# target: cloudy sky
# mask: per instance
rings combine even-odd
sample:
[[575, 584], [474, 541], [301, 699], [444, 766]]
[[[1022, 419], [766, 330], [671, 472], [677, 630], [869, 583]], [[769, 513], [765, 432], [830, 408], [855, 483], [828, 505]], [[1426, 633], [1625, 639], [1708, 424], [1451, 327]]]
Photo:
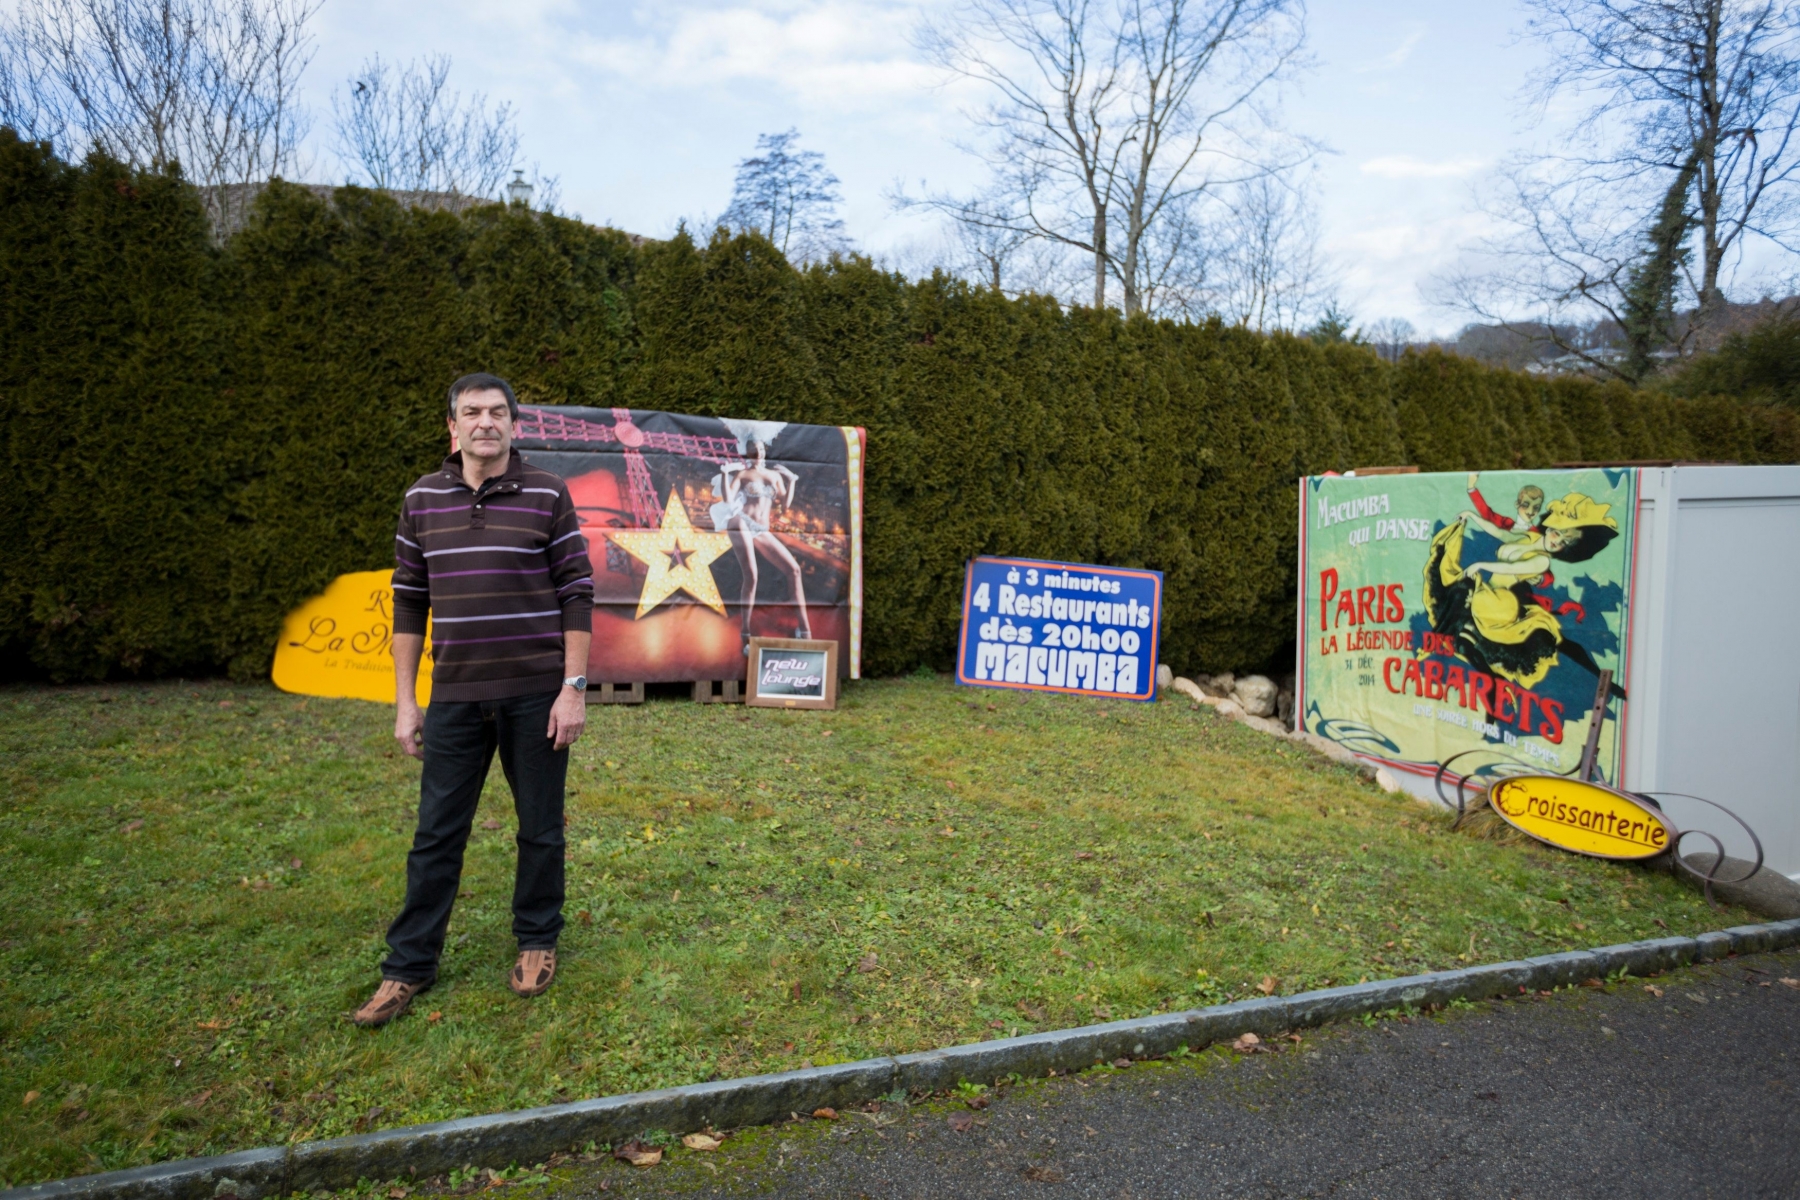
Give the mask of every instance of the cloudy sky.
[[[329, 180], [336, 169], [328, 152], [329, 94], [373, 52], [392, 62], [435, 52], [453, 56], [452, 85], [514, 104], [528, 157], [561, 179], [564, 210], [647, 235], [667, 235], [679, 220], [717, 214], [728, 202], [735, 162], [752, 152], [757, 134], [795, 127], [841, 179], [848, 231], [865, 251], [890, 255], [934, 236], [916, 217], [893, 213], [884, 196], [897, 182], [955, 191], [980, 180], [979, 165], [956, 147], [972, 130], [964, 114], [981, 96], [945, 82], [913, 51], [909, 32], [950, 0], [655, 0], [436, 0], [326, 0], [315, 21], [319, 50], [307, 77], [316, 119], [316, 177]], [[1287, 126], [1326, 145], [1319, 172], [1324, 247], [1337, 267], [1341, 300], [1362, 321], [1403, 316], [1424, 331], [1454, 329], [1460, 319], [1427, 303], [1419, 288], [1481, 230], [1470, 191], [1483, 172], [1511, 150], [1546, 135], [1527, 124], [1518, 93], [1539, 52], [1514, 38], [1522, 18], [1515, 5], [1389, 0], [1310, 0], [1310, 46], [1317, 63], [1283, 105]]]

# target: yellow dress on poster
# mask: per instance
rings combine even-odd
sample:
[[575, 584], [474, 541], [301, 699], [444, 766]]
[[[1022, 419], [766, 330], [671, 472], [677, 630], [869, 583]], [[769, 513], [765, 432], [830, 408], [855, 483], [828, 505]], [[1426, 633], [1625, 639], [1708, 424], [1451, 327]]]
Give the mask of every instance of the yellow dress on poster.
[[[322, 594], [297, 607], [284, 621], [274, 659], [272, 678], [277, 687], [292, 693], [337, 698], [356, 698], [393, 704], [396, 690], [392, 652], [392, 608], [391, 569], [349, 573], [336, 578]], [[417, 701], [424, 706], [430, 699], [429, 634], [417, 684]]]

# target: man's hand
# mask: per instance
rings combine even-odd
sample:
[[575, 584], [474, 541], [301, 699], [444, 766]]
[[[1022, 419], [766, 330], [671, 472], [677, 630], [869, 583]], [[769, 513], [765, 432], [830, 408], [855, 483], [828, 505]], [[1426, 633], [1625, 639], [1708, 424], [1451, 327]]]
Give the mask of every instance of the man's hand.
[[571, 687], [564, 687], [559, 694], [551, 710], [546, 736], [554, 740], [554, 750], [561, 751], [574, 743], [582, 733], [586, 720], [586, 702], [585, 695]]
[[395, 732], [394, 736], [404, 752], [416, 759], [423, 760], [423, 734], [424, 714], [416, 702], [401, 701], [397, 706]]
[[404, 752], [415, 759], [423, 761], [423, 713], [417, 701], [416, 683], [423, 652], [424, 635], [397, 633], [392, 638], [391, 647], [396, 679], [396, 714], [395, 737]]

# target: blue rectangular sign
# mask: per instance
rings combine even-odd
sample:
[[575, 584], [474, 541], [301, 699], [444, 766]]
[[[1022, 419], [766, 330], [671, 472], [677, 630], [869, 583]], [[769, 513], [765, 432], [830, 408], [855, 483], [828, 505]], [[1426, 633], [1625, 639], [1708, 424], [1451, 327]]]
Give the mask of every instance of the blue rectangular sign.
[[1154, 700], [1162, 578], [1158, 571], [979, 556], [968, 563], [956, 680], [963, 685], [1047, 691], [1144, 701]]

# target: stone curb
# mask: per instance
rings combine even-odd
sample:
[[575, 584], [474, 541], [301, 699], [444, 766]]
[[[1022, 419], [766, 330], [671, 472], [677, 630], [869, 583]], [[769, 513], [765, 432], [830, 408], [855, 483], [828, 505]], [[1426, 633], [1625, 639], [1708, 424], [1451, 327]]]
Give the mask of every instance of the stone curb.
[[1288, 1030], [1403, 1007], [1482, 999], [1568, 985], [1622, 971], [1639, 976], [1730, 956], [1800, 946], [1800, 918], [1685, 937], [1670, 937], [1380, 981], [818, 1068], [686, 1086], [388, 1130], [350, 1137], [75, 1177], [0, 1191], [0, 1200], [206, 1200], [229, 1193], [243, 1199], [350, 1186], [358, 1180], [432, 1176], [471, 1164], [536, 1163], [591, 1141], [619, 1143], [652, 1128], [683, 1132], [707, 1127], [729, 1129], [769, 1123], [825, 1106], [846, 1108], [901, 1089], [914, 1092], [942, 1091], [964, 1081], [991, 1083], [1012, 1073], [1027, 1077], [1072, 1071], [1120, 1058], [1161, 1057], [1181, 1047], [1198, 1049], [1252, 1032], [1267, 1039]]

